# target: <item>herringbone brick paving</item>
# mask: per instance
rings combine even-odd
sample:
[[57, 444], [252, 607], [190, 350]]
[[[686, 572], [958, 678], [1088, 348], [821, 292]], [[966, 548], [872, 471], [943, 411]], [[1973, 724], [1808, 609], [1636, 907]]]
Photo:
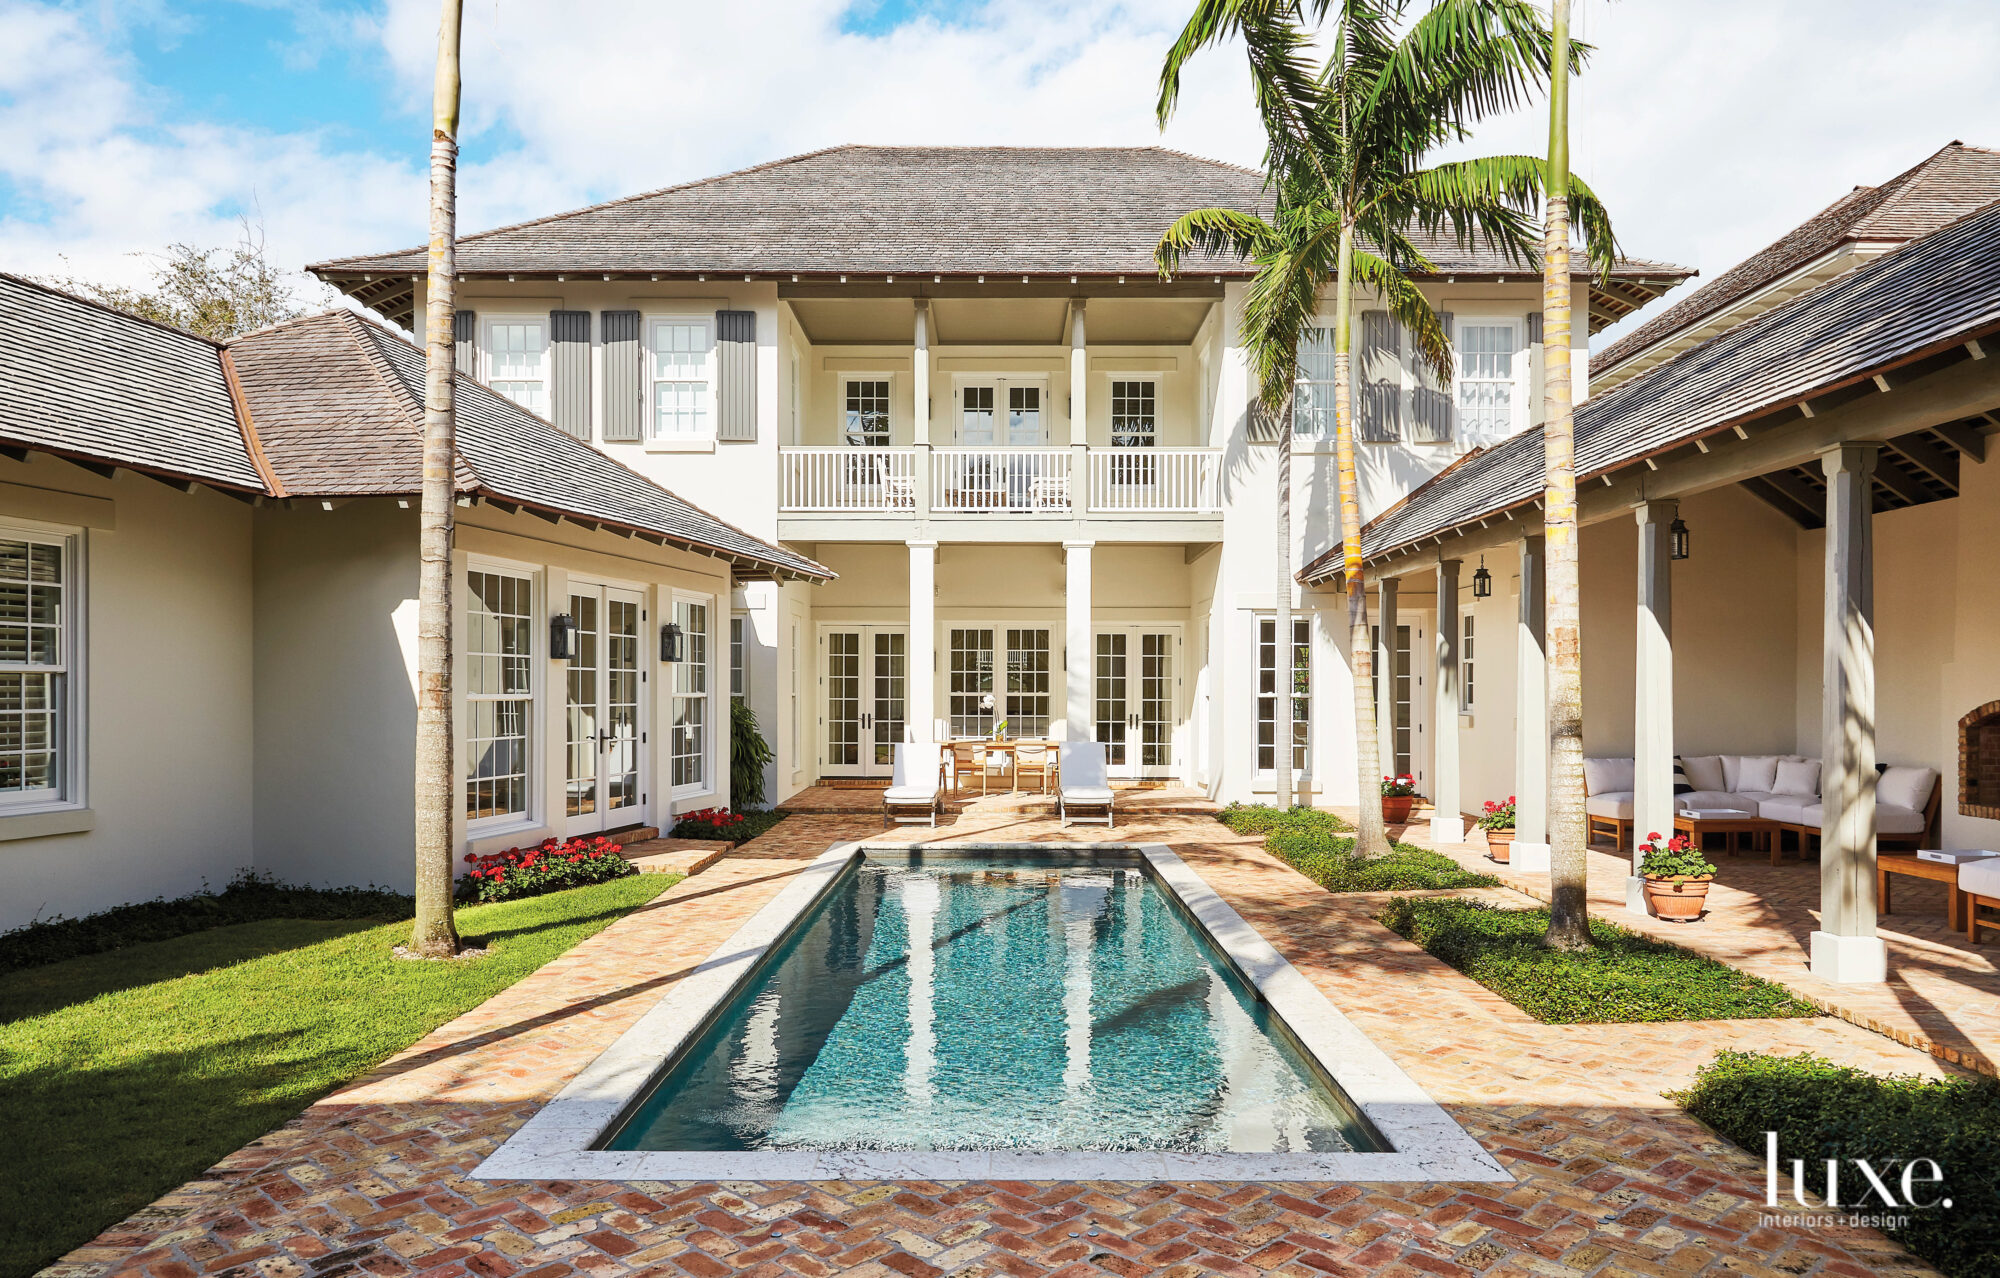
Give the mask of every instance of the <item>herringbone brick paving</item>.
[[397, 1278], [619, 1278], [1036, 1276], [1485, 1275], [1868, 1275], [1930, 1272], [1871, 1231], [1810, 1229], [1760, 1222], [1762, 1167], [1662, 1099], [1722, 1046], [1783, 1053], [1804, 1048], [1880, 1070], [1937, 1072], [1932, 1059], [1836, 1019], [1618, 1026], [1543, 1026], [1371, 921], [1381, 898], [1328, 895], [1207, 817], [1155, 817], [1109, 832], [1110, 839], [1169, 842], [1519, 1178], [1514, 1185], [1014, 1183], [483, 1183], [467, 1174], [577, 1071], [828, 844], [852, 838], [1105, 840], [1108, 832], [975, 808], [951, 827], [883, 832], [874, 818], [798, 816], [694, 877], [64, 1259], [49, 1272], [62, 1278]]

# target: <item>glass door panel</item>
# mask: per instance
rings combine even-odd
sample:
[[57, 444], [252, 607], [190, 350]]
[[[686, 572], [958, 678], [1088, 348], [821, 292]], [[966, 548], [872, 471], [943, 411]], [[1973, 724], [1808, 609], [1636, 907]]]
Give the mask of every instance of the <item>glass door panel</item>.
[[1095, 707], [1095, 739], [1105, 746], [1108, 767], [1119, 769], [1127, 765], [1126, 736], [1128, 724], [1127, 669], [1127, 634], [1123, 632], [1101, 632], [1096, 635], [1094, 703]]
[[878, 632], [872, 635], [873, 666], [870, 722], [868, 726], [873, 746], [872, 764], [878, 769], [893, 771], [893, 745], [904, 739], [905, 717], [907, 636], [897, 632]]
[[862, 626], [832, 626], [821, 631], [824, 741], [823, 773], [834, 776], [889, 776], [893, 770], [895, 744], [905, 739], [905, 712], [907, 689], [907, 633], [901, 628]]
[[1140, 624], [1096, 633], [1094, 695], [1095, 739], [1105, 744], [1110, 774], [1125, 778], [1166, 777], [1177, 775], [1176, 736], [1180, 721], [1177, 649], [1181, 641], [1179, 628]]
[[569, 596], [569, 613], [576, 623], [575, 647], [565, 675], [565, 833], [588, 834], [644, 822], [648, 815], [643, 781], [646, 738], [643, 709], [643, 596], [633, 590], [578, 585]]
[[571, 594], [568, 611], [576, 623], [575, 646], [566, 674], [566, 817], [573, 822], [580, 818], [594, 820], [601, 812], [602, 802], [595, 749], [600, 729], [600, 592]]

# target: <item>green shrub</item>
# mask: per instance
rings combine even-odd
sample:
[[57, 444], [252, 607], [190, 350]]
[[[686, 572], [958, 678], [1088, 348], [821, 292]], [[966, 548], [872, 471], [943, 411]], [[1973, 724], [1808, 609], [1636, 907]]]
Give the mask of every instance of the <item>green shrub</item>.
[[313, 888], [284, 884], [246, 868], [220, 892], [206, 891], [173, 899], [157, 898], [78, 918], [54, 916], [0, 934], [0, 972], [24, 969], [147, 942], [166, 940], [213, 928], [276, 918], [319, 919], [404, 919], [414, 914], [414, 898], [380, 887]]
[[1431, 890], [1496, 885], [1494, 877], [1467, 871], [1446, 855], [1398, 843], [1386, 856], [1369, 860], [1355, 853], [1353, 837], [1329, 837], [1313, 833], [1281, 832], [1267, 836], [1265, 848], [1327, 890], [1338, 892], [1366, 892], [1400, 890]]
[[1572, 953], [1545, 949], [1541, 943], [1549, 921], [1547, 909], [1515, 910], [1462, 899], [1405, 897], [1393, 899], [1378, 917], [1387, 926], [1546, 1023], [1605, 1023], [1814, 1016], [1817, 1009], [1775, 984], [1665, 942], [1654, 940], [1598, 919], [1591, 922], [1593, 949]]
[[734, 696], [731, 701], [731, 794], [734, 801], [742, 807], [756, 807], [764, 802], [764, 769], [775, 757], [772, 748], [762, 734], [756, 716], [743, 698]]
[[579, 836], [562, 842], [552, 838], [531, 847], [516, 847], [482, 857], [468, 853], [464, 859], [470, 867], [457, 883], [457, 894], [461, 900], [485, 903], [509, 901], [630, 876], [639, 873], [611, 840], [601, 835], [587, 840]]
[[1951, 1207], [1892, 1208], [1882, 1204], [1851, 1163], [1842, 1163], [1840, 1211], [1906, 1216], [1907, 1225], [1885, 1231], [1896, 1241], [1954, 1278], [2000, 1278], [2000, 1081], [1985, 1076], [1937, 1080], [1906, 1076], [1883, 1078], [1807, 1054], [1779, 1058], [1727, 1050], [1699, 1072], [1692, 1087], [1671, 1097], [1701, 1120], [1761, 1160], [1766, 1154], [1766, 1132], [1776, 1132], [1781, 1166], [1780, 1195], [1791, 1203], [1787, 1173], [1793, 1160], [1804, 1160], [1808, 1189], [1817, 1202], [1824, 1199], [1826, 1161], [1863, 1158], [1900, 1194], [1901, 1166], [1913, 1159], [1936, 1161], [1943, 1175], [1942, 1185], [1917, 1184], [1925, 1201], [1948, 1196]]
[[1237, 833], [1250, 834], [1267, 834], [1278, 830], [1319, 833], [1329, 835], [1347, 831], [1349, 827], [1335, 814], [1302, 806], [1280, 809], [1266, 805], [1245, 805], [1233, 803], [1217, 814], [1217, 819]]

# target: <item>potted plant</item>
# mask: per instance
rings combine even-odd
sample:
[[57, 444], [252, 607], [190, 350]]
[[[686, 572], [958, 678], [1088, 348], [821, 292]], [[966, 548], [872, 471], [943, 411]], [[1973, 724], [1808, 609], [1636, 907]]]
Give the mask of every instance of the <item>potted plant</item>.
[[1406, 775], [1393, 777], [1385, 775], [1381, 782], [1383, 817], [1387, 824], [1404, 824], [1408, 821], [1416, 792], [1413, 777]]
[[1657, 918], [1696, 922], [1703, 913], [1705, 900], [1716, 869], [1686, 835], [1678, 834], [1663, 843], [1659, 833], [1648, 834], [1640, 867], [1647, 902]]
[[1489, 849], [1489, 857], [1497, 863], [1509, 863], [1515, 834], [1516, 818], [1516, 800], [1513, 795], [1503, 802], [1485, 801], [1483, 813], [1476, 824], [1484, 831]]

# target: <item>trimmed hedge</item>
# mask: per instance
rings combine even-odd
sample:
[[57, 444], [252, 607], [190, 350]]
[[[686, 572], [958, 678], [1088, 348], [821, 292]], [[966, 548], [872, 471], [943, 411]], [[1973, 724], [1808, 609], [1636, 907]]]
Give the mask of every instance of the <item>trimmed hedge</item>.
[[1237, 833], [1252, 834], [1268, 834], [1276, 832], [1316, 833], [1327, 836], [1350, 831], [1350, 827], [1335, 814], [1303, 806], [1281, 809], [1266, 805], [1245, 805], [1233, 803], [1217, 814], [1217, 819]]
[[1905, 1216], [1908, 1225], [1884, 1231], [1899, 1243], [1954, 1278], [2000, 1278], [2000, 1081], [1989, 1077], [1919, 1078], [1914, 1076], [1880, 1077], [1808, 1054], [1780, 1058], [1727, 1050], [1698, 1072], [1694, 1085], [1670, 1098], [1762, 1162], [1766, 1152], [1766, 1132], [1776, 1132], [1781, 1161], [1780, 1194], [1790, 1204], [1790, 1160], [1804, 1160], [1810, 1195], [1823, 1202], [1826, 1160], [1864, 1158], [1898, 1194], [1903, 1164], [1923, 1158], [1938, 1163], [1943, 1184], [1916, 1183], [1917, 1192], [1926, 1202], [1947, 1196], [1953, 1205], [1919, 1208], [1884, 1206], [1850, 1161], [1842, 1163], [1840, 1212]]
[[1267, 806], [1231, 805], [1218, 814], [1219, 821], [1238, 833], [1265, 835], [1265, 848], [1327, 890], [1338, 892], [1367, 892], [1493, 886], [1499, 881], [1491, 876], [1466, 871], [1448, 856], [1398, 843], [1388, 855], [1370, 860], [1354, 854], [1354, 839], [1343, 834], [1351, 828], [1334, 814], [1305, 807], [1282, 810]]
[[271, 919], [405, 919], [414, 915], [414, 897], [377, 887], [315, 888], [284, 884], [246, 869], [219, 892], [206, 891], [172, 899], [157, 898], [78, 918], [52, 916], [0, 934], [0, 971], [22, 970], [146, 942], [166, 940], [213, 928]]
[[1393, 899], [1378, 917], [1381, 922], [1545, 1023], [1615, 1023], [1816, 1016], [1819, 1010], [1777, 985], [1668, 943], [1654, 940], [1598, 919], [1590, 921], [1593, 949], [1571, 953], [1542, 947], [1549, 917], [1547, 909], [1508, 909], [1458, 898], [1404, 898]]

